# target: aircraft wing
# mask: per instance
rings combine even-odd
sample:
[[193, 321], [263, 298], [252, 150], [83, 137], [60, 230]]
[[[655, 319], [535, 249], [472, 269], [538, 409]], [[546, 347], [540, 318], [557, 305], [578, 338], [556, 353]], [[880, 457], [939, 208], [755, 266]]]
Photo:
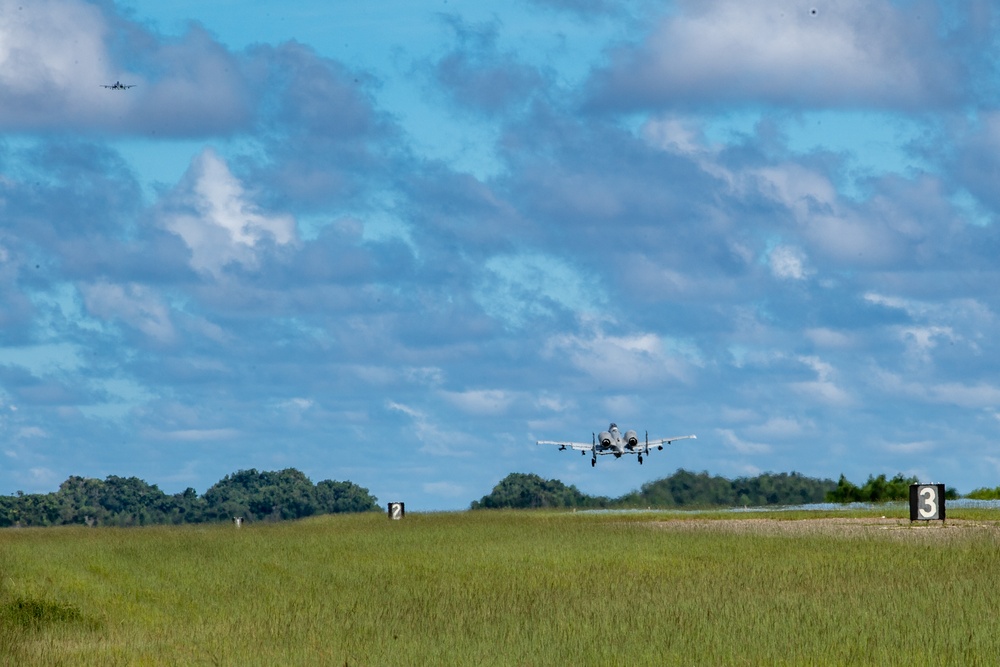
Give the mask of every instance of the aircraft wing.
[[560, 449], [571, 449], [579, 451], [591, 451], [594, 447], [592, 443], [583, 443], [559, 441], [537, 441], [537, 445], [552, 445], [559, 446]]
[[[692, 435], [677, 436], [669, 438], [660, 439], [656, 440], [650, 440], [648, 443], [650, 447], [655, 446], [661, 446], [666, 444], [670, 444], [675, 441], [686, 439], [696, 439], [696, 435], [692, 434]], [[640, 443], [640, 445], [645, 446], [645, 443]]]

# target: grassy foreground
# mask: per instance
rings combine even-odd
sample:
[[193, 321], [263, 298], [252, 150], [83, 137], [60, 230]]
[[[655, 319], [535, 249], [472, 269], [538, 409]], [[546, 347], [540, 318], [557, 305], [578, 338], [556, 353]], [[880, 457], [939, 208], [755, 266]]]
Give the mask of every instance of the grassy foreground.
[[[605, 515], [534, 512], [417, 513], [395, 522], [380, 514], [327, 516], [293, 523], [183, 527], [6, 529], [0, 532], [0, 665], [683, 665], [846, 664], [906, 665], [932, 657], [936, 664], [992, 664], [1000, 651], [996, 609], [1000, 588], [1000, 536], [994, 517], [978, 514], [981, 530], [949, 531], [949, 539], [906, 539], [896, 535], [764, 534], [718, 530], [665, 530], [650, 523], [663, 515]], [[934, 530], [925, 526], [900, 531]]]

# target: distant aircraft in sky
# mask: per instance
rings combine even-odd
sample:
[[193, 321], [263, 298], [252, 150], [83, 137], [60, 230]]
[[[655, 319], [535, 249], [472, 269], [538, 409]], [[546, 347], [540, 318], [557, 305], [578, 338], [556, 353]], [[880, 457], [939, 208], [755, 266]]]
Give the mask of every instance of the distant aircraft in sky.
[[636, 431], [632, 430], [626, 431], [623, 435], [616, 423], [610, 423], [609, 430], [601, 432], [598, 436], [592, 435], [592, 443], [582, 443], [563, 441], [537, 441], [538, 445], [557, 445], [560, 451], [570, 449], [581, 451], [584, 456], [588, 450], [592, 453], [592, 467], [596, 465], [597, 454], [605, 455], [610, 454], [618, 458], [625, 454], [637, 454], [639, 464], [643, 463], [643, 456], [650, 454], [650, 447], [654, 447], [658, 450], [662, 450], [664, 444], [670, 444], [674, 441], [686, 439], [696, 439], [696, 435], [686, 435], [649, 441], [647, 431], [644, 443], [639, 441]]
[[108, 85], [102, 84], [101, 86], [108, 89], [119, 90], [125, 90], [135, 86], [137, 84], [133, 84], [127, 85], [123, 84], [117, 81], [113, 84]]

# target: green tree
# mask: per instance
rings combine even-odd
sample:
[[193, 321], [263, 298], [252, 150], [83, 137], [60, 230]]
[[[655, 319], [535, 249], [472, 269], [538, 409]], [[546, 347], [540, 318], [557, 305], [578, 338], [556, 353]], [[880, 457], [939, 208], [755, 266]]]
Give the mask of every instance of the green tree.
[[0, 526], [41, 526], [82, 523], [125, 526], [170, 523], [192, 523], [229, 519], [235, 515], [255, 520], [295, 519], [319, 513], [378, 510], [377, 501], [367, 490], [352, 483], [325, 480], [315, 487], [302, 472], [291, 468], [275, 472], [244, 470], [227, 476], [208, 490], [204, 497], [199, 497], [195, 489], [189, 488], [178, 494], [170, 495], [136, 477], [110, 476], [103, 480], [71, 476], [53, 494], [19, 494], [0, 498]]
[[966, 498], [980, 500], [996, 500], [1000, 499], [1000, 486], [993, 488], [984, 487], [975, 489], [969, 493], [965, 495]]
[[239, 471], [226, 477], [208, 490], [204, 497], [205, 504], [204, 515], [211, 520], [228, 519], [234, 516], [243, 516], [251, 520], [281, 520], [302, 518], [319, 513], [359, 511], [366, 511], [377, 508], [377, 499], [369, 494], [368, 490], [348, 482], [336, 482], [325, 480], [315, 487], [301, 471], [291, 468], [275, 472], [260, 472], [255, 469]]
[[896, 500], [908, 500], [910, 486], [918, 481], [916, 477], [907, 477], [900, 472], [889, 481], [883, 473], [877, 476], [870, 475], [863, 487], [858, 487], [852, 483], [842, 474], [836, 488], [826, 495], [827, 502], [849, 503], [854, 502], [882, 502]]
[[567, 486], [558, 480], [545, 480], [536, 474], [511, 473], [494, 487], [491, 493], [471, 504], [471, 509], [527, 508], [558, 507], [599, 507], [607, 504], [607, 499], [589, 497], [582, 493], [574, 486]]
[[827, 494], [826, 498], [828, 502], [847, 503], [861, 501], [861, 490], [847, 479], [845, 475], [841, 474], [836, 487]]
[[376, 498], [369, 493], [368, 489], [349, 482], [341, 482], [329, 480], [323, 480], [317, 484], [315, 493], [318, 512], [325, 513], [362, 512], [380, 509]]

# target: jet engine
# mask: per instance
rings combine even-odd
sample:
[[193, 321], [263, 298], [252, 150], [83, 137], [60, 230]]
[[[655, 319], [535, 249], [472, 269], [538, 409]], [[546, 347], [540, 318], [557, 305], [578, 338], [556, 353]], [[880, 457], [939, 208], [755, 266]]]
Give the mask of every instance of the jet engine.
[[612, 438], [610, 433], [606, 431], [599, 433], [598, 440], [599, 444], [603, 447], [607, 448], [612, 446]]
[[632, 449], [638, 445], [639, 443], [636, 431], [632, 430], [628, 430], [625, 435], [625, 440], [627, 445], [629, 449]]

